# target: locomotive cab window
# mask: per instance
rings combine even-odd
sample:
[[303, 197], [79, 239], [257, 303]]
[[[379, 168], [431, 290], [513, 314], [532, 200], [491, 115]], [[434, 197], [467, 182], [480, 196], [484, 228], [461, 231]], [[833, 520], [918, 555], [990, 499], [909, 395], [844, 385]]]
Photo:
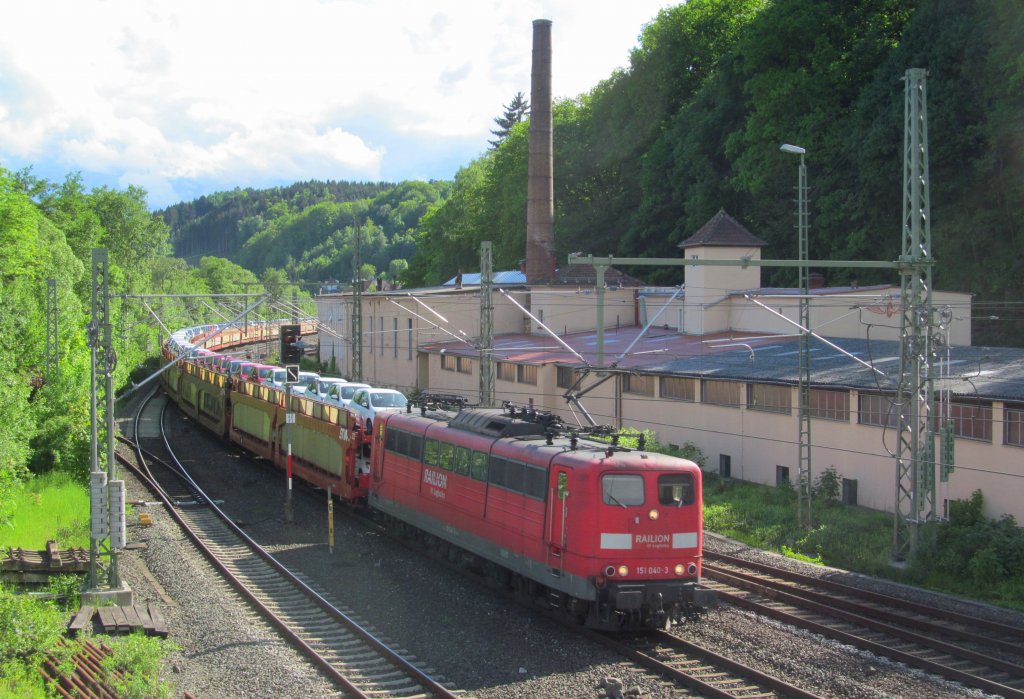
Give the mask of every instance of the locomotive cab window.
[[605, 474], [602, 479], [602, 497], [604, 504], [623, 507], [644, 505], [644, 479], [641, 475], [621, 474]]
[[659, 504], [678, 507], [694, 504], [695, 494], [693, 478], [691, 474], [665, 474], [658, 477], [658, 492]]

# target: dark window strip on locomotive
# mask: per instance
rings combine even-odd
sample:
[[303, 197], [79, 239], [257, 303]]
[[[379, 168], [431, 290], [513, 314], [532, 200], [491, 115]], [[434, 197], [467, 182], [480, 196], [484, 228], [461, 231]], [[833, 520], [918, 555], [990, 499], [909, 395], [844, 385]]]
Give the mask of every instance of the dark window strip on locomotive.
[[513, 491], [544, 502], [547, 492], [547, 469], [491, 455], [484, 452], [432, 439], [424, 440], [421, 436], [390, 428], [385, 434], [385, 449], [438, 468]]

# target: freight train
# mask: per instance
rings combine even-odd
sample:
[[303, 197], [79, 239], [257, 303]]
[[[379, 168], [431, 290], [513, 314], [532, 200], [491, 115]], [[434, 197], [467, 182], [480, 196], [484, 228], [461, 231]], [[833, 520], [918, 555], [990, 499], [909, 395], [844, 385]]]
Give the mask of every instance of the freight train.
[[366, 507], [393, 530], [530, 599], [556, 609], [590, 627], [609, 630], [664, 628], [713, 602], [713, 593], [700, 585], [703, 537], [701, 471], [694, 462], [590, 438], [567, 428], [554, 416], [523, 408], [463, 408], [457, 412], [434, 410], [424, 403], [406, 412], [377, 417], [369, 435], [354, 415], [343, 408], [302, 396], [288, 396], [283, 390], [225, 375], [194, 355], [199, 342], [213, 351], [246, 341], [213, 326], [176, 333], [165, 346], [163, 385], [174, 402], [199, 424], [356, 507]]

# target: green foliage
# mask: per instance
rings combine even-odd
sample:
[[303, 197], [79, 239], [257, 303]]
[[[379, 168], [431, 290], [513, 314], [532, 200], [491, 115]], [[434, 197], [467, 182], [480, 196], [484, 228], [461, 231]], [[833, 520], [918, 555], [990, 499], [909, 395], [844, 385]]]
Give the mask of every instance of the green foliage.
[[884, 513], [848, 507], [832, 501], [814, 501], [814, 527], [808, 531], [795, 527], [796, 493], [792, 486], [770, 487], [733, 480], [723, 480], [712, 474], [705, 474], [705, 528], [752, 545], [782, 552], [788, 556], [872, 574], [892, 575], [892, 570], [888, 565], [888, 555], [891, 548], [892, 515]]
[[503, 115], [494, 119], [499, 128], [490, 132], [498, 138], [489, 141], [493, 149], [497, 148], [508, 136], [515, 125], [523, 121], [529, 110], [529, 104], [522, 92], [517, 92], [510, 103], [504, 107]]
[[0, 585], [0, 666], [14, 661], [35, 667], [64, 634], [64, 613], [52, 603], [37, 601], [28, 596], [16, 594], [5, 586]]
[[123, 673], [122, 677], [112, 682], [120, 697], [127, 699], [149, 699], [173, 696], [173, 686], [159, 679], [160, 662], [169, 653], [181, 649], [173, 642], [145, 636], [142, 632], [138, 631], [127, 636], [111, 637], [105, 641], [112, 651], [111, 655], [103, 659], [102, 664], [109, 674], [115, 671]]
[[820, 555], [817, 555], [812, 557], [793, 550], [785, 545], [781, 545], [781, 552], [784, 556], [800, 561], [817, 565], [822, 565], [822, 561]]
[[[673, 445], [665, 445], [660, 442], [655, 431], [648, 429], [641, 430], [631, 427], [624, 427], [617, 432], [619, 445], [629, 449], [639, 449], [639, 436], [644, 436], [644, 445], [646, 451], [663, 454], [692, 461], [703, 469], [706, 465], [707, 459], [701, 449], [691, 442], [687, 441], [681, 447]], [[597, 435], [593, 439], [606, 442], [611, 442], [611, 437]]]
[[839, 500], [841, 492], [841, 477], [834, 467], [830, 466], [822, 472], [816, 480], [812, 489], [812, 501], [817, 502], [823, 501], [835, 503]]
[[66, 610], [77, 610], [80, 606], [80, 590], [82, 583], [82, 577], [74, 574], [63, 574], [50, 577], [47, 587], [47, 592], [55, 596], [62, 608]]
[[[266, 190], [237, 190], [205, 197], [189, 204], [179, 204], [161, 213], [170, 226], [177, 255], [217, 259], [220, 269], [227, 264], [241, 265], [259, 276], [264, 285], [316, 281], [352, 278], [357, 234], [361, 261], [385, 271], [393, 261], [411, 259], [417, 252], [416, 226], [428, 210], [447, 195], [450, 183], [410, 181], [396, 185], [310, 182]], [[283, 274], [283, 279], [265, 277], [270, 270]], [[242, 277], [234, 270], [228, 275], [239, 283]]]
[[915, 582], [961, 594], [979, 597], [1017, 608], [1024, 608], [1024, 534], [1011, 515], [995, 520], [987, 519], [983, 513], [984, 499], [981, 491], [975, 491], [969, 500], [951, 501], [949, 521], [926, 528], [916, 557], [910, 567], [911, 578]]

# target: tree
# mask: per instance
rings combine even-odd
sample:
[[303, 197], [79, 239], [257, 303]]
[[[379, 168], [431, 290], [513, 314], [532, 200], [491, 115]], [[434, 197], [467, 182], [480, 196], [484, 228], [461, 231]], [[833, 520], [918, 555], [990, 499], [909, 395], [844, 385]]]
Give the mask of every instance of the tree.
[[507, 137], [514, 126], [523, 121], [529, 110], [529, 104], [525, 99], [524, 95], [521, 91], [516, 93], [511, 102], [505, 106], [505, 111], [503, 115], [494, 119], [495, 123], [500, 127], [496, 130], [490, 132], [499, 138], [488, 141], [496, 150]]

